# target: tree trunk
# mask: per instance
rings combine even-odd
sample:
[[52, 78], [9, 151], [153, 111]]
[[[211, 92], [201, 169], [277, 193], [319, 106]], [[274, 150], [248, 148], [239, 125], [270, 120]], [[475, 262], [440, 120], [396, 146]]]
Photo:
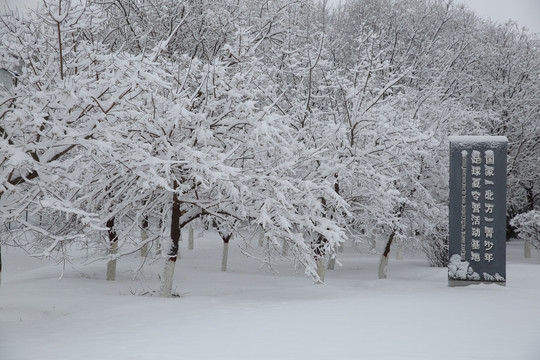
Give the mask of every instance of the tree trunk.
[[160, 256], [162, 255], [162, 248], [161, 237], [158, 237], [155, 241], [156, 247], [155, 255]]
[[[172, 289], [175, 266], [179, 253], [179, 243], [181, 231], [180, 224], [180, 218], [181, 214], [180, 207], [180, 202], [175, 191], [173, 197], [170, 234], [171, 238], [171, 247], [167, 255], [161, 285], [160, 296], [165, 297], [172, 297]], [[175, 190], [179, 187], [176, 179], [173, 183], [173, 189]]]
[[391, 246], [395, 236], [395, 231], [394, 229], [389, 237], [389, 238], [385, 247], [385, 249], [381, 257], [379, 265], [378, 278], [381, 279], [387, 278], [387, 268], [389, 260], [388, 255], [389, 255]]
[[[155, 240], [156, 248], [155, 254], [159, 257], [162, 255], [162, 237], [159, 237]], [[159, 224], [160, 233], [162, 233], [163, 225], [163, 215], [165, 211], [164, 207], [162, 206], [160, 213]]]
[[323, 284], [324, 282], [325, 270], [325, 266], [324, 261], [326, 253], [325, 252], [325, 244], [327, 243], [327, 239], [322, 236], [323, 235], [318, 235], [317, 239], [312, 243], [313, 255], [316, 263], [317, 269], [317, 273], [319, 277], [317, 284]]
[[224, 242], [223, 244], [222, 263], [221, 270], [222, 272], [226, 272], [227, 268], [228, 256], [228, 250], [229, 244], [228, 242]]
[[144, 243], [148, 238], [147, 230], [149, 225], [148, 220], [148, 216], [144, 216], [142, 223], [141, 232], [141, 241], [143, 244], [141, 248], [141, 256], [143, 257], [147, 257], [148, 255], [148, 243]]
[[[109, 244], [109, 252], [108, 250], [109, 255], [116, 255], [118, 251], [118, 237], [114, 229], [115, 218], [113, 217], [108, 220], [106, 226], [110, 229], [108, 230]], [[117, 261], [116, 257], [114, 257], [108, 261], [107, 267], [106, 280], [114, 281], [116, 276], [116, 269]]]
[[260, 227], [259, 232], [259, 236], [258, 243], [259, 247], [262, 247], [264, 243], [264, 231], [262, 227]]
[[328, 270], [334, 270], [335, 268], [336, 258], [336, 254], [333, 254], [330, 258], [327, 267]]
[[224, 242], [223, 246], [222, 261], [222, 265], [221, 269], [224, 273], [225, 272], [227, 271], [228, 257], [229, 242], [232, 237], [232, 234], [230, 234], [225, 237], [222, 237], [222, 238]]
[[377, 241], [376, 243], [376, 238], [374, 234], [371, 234], [369, 240], [368, 240], [370, 248], [370, 250], [369, 250], [371, 254], [376, 254], [377, 252], [376, 247]]
[[335, 265], [337, 258], [337, 254], [341, 245], [344, 243], [342, 241], [340, 244], [335, 246], [334, 249], [334, 251], [329, 260], [327, 268], [330, 270], [334, 270], [335, 269]]
[[319, 280], [315, 283], [318, 284], [324, 284], [325, 274], [325, 268], [324, 261], [324, 257], [318, 257], [314, 260], [316, 261], [317, 271], [317, 275], [319, 276]]
[[524, 243], [524, 257], [526, 258], [530, 258], [532, 257], [531, 250], [531, 245], [529, 241], [525, 240]]
[[175, 268], [176, 260], [172, 260], [171, 258], [168, 258], [165, 263], [161, 287], [160, 296], [163, 297], [172, 297], [172, 288]]
[[[61, 22], [57, 22], [57, 35], [59, 47], [59, 51], [60, 69], [60, 77], [62, 81], [64, 79], [63, 60], [62, 38], [61, 33]], [[58, 5], [59, 3], [59, 11], [58, 16], [60, 17], [62, 14], [62, 9], [61, 4], [62, 6], [62, 1], [59, 0]]]
[[[108, 261], [107, 265], [107, 269], [106, 280], [113, 281], [115, 281], [117, 260], [116, 258], [113, 259]], [[109, 251], [109, 255], [113, 255], [117, 254], [118, 246], [117, 242], [115, 242], [110, 244]]]
[[0, 288], [1, 286], [1, 282], [2, 278], [1, 280], [2, 270], [2, 263], [1, 244], [0, 247]]
[[403, 258], [403, 242], [404, 241], [400, 240], [397, 245], [396, 254], [396, 260], [402, 260]]
[[[340, 188], [338, 178], [338, 174], [335, 174], [336, 181], [334, 184], [334, 189], [337, 194], [340, 194]], [[340, 252], [344, 252], [344, 243], [342, 240], [337, 247], [337, 251]], [[334, 261], [335, 263], [335, 259], [334, 257]]]
[[[526, 211], [530, 211], [534, 210], [534, 200], [533, 187], [531, 186], [525, 186], [523, 185], [525, 189], [527, 196], [527, 202]], [[525, 239], [524, 244], [524, 258], [530, 258], [532, 257], [531, 250], [531, 243]]]
[[282, 254], [283, 256], [287, 256], [288, 254], [288, 243], [286, 239], [284, 241], [283, 239], [282, 250]]
[[190, 227], [189, 230], [189, 237], [188, 242], [189, 242], [188, 246], [189, 250], [193, 250], [194, 248], [194, 231], [192, 227]]
[[339, 246], [336, 246], [334, 251], [331, 255], [328, 264], [327, 269], [332, 270], [336, 269], [335, 268], [335, 266], [337, 255], [337, 254]]
[[387, 278], [387, 268], [389, 260], [388, 257], [383, 255], [382, 257], [381, 255], [378, 272], [378, 277], [379, 279], [383, 279]]

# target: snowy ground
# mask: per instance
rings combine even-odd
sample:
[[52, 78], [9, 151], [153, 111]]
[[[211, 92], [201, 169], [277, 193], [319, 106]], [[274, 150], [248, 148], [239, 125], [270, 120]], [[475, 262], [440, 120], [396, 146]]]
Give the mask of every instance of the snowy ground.
[[259, 268], [259, 264], [242, 256], [238, 248], [231, 243], [228, 273], [221, 273], [220, 246], [219, 241], [198, 239], [195, 250], [187, 250], [186, 241], [182, 243], [182, 259], [176, 267], [175, 286], [181, 297], [168, 299], [141, 295], [158, 289], [161, 263], [150, 264], [136, 281], [132, 278], [140, 262], [139, 258], [124, 258], [118, 263], [117, 282], [105, 281], [105, 263], [97, 263], [76, 267], [68, 266], [62, 280], [58, 280], [61, 269], [54, 264], [29, 258], [12, 248], [3, 250], [3, 282], [0, 291], [0, 360], [83, 360], [254, 359], [389, 359], [440, 360], [489, 359], [540, 360], [540, 262], [538, 258], [523, 259], [523, 243], [515, 241], [508, 244], [507, 286], [481, 285], [458, 288], [448, 288], [446, 269], [430, 268], [422, 257], [410, 257], [400, 261], [391, 260], [388, 280], [376, 280], [377, 258], [348, 245], [340, 259], [343, 266], [327, 272], [325, 285], [315, 285], [300, 272], [295, 274], [288, 264], [278, 264], [279, 275], [273, 275]]

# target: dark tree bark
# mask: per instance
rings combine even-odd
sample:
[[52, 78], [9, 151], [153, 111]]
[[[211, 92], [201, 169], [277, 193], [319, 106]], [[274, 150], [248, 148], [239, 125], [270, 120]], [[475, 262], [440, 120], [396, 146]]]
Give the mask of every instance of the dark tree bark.
[[175, 265], [179, 255], [179, 242], [181, 235], [181, 226], [180, 220], [181, 216], [180, 201], [176, 192], [177, 187], [178, 189], [178, 183], [175, 179], [173, 182], [173, 188], [175, 191], [173, 194], [173, 198], [170, 230], [171, 242], [171, 246], [168, 252], [163, 275], [160, 295], [163, 297], [172, 297], [172, 288]]
[[[176, 193], [173, 193], [173, 199], [171, 221], [170, 235], [171, 237], [172, 245], [168, 253], [168, 261], [176, 262], [178, 256], [179, 242], [181, 236], [181, 232], [180, 217], [181, 217], [180, 202]], [[178, 184], [176, 180], [173, 183], [173, 189], [175, 190], [178, 188]]]
[[[108, 227], [109, 249], [109, 255], [116, 255], [118, 248], [118, 236], [114, 228], [115, 224], [115, 217], [112, 217], [107, 221], [106, 226]], [[107, 270], [106, 279], [113, 281], [115, 280], [116, 272], [116, 267], [117, 259], [110, 259], [107, 265]]]
[[148, 254], [148, 243], [145, 242], [148, 238], [148, 233], [147, 233], [149, 225], [149, 218], [146, 214], [143, 218], [141, 226], [141, 242], [143, 243], [141, 249], [141, 256], [146, 257]]

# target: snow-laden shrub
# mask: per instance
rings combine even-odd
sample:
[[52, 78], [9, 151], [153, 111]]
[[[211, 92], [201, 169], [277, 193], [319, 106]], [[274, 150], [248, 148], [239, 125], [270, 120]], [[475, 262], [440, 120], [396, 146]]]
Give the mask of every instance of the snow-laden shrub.
[[440, 225], [434, 228], [430, 234], [422, 242], [422, 250], [426, 255], [429, 262], [430, 266], [435, 267], [444, 267], [448, 266], [449, 260], [449, 251], [448, 228]]
[[526, 213], [520, 214], [513, 218], [510, 223], [512, 226], [516, 227], [518, 233], [518, 237], [529, 242], [535, 248], [540, 251], [540, 211], [533, 210]]

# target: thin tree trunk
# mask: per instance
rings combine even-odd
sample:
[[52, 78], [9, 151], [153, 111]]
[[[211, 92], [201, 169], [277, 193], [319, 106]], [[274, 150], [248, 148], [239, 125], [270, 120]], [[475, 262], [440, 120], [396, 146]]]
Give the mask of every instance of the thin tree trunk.
[[194, 231], [192, 227], [190, 227], [189, 230], [189, 237], [188, 242], [189, 242], [188, 246], [189, 250], [193, 250], [194, 248]]
[[[57, 32], [59, 48], [59, 52], [60, 70], [60, 75], [62, 81], [64, 79], [63, 60], [62, 38], [61, 35], [61, 22], [57, 22]], [[62, 15], [61, 8], [62, 1], [60, 0], [58, 1], [59, 5], [59, 11], [58, 15], [59, 17]]]
[[403, 241], [401, 240], [399, 241], [398, 242], [396, 252], [396, 260], [402, 260], [403, 258]]
[[1, 244], [0, 247], [0, 286], [1, 288], [1, 283], [2, 281], [1, 282], [2, 278], [1, 280], [2, 270], [2, 261]]
[[336, 246], [334, 251], [331, 255], [327, 266], [327, 269], [332, 270], [336, 269], [335, 268], [335, 266], [337, 255], [338, 250], [339, 246]]
[[[108, 230], [109, 244], [109, 255], [116, 255], [118, 251], [118, 237], [114, 229], [115, 218], [113, 217], [108, 220], [106, 226], [110, 229]], [[116, 257], [114, 257], [108, 261], [107, 268], [106, 279], [114, 282], [116, 275], [116, 269], [117, 261]]]
[[[334, 184], [334, 191], [338, 194], [340, 194], [340, 189], [338, 177], [338, 174], [335, 174], [336, 181]], [[343, 251], [344, 253], [344, 243], [342, 240], [337, 247], [337, 251], [342, 253]], [[333, 263], [332, 265], [332, 269], [334, 268], [334, 264]], [[334, 262], [335, 264], [335, 256], [334, 258]]]
[[326, 267], [324, 262], [326, 253], [324, 245], [327, 243], [327, 239], [323, 237], [323, 236], [319, 234], [316, 240], [312, 243], [313, 255], [314, 259], [316, 263], [317, 271], [317, 275], [319, 276], [319, 280], [315, 283], [319, 284], [323, 284], [324, 280]]
[[258, 243], [259, 247], [262, 247], [264, 243], [264, 231], [262, 227], [260, 227], [259, 232], [259, 236]]
[[[160, 293], [160, 296], [165, 297], [172, 297], [172, 289], [175, 266], [179, 253], [179, 244], [181, 231], [180, 224], [180, 218], [181, 214], [180, 207], [180, 202], [175, 191], [173, 197], [170, 234], [172, 243], [166, 259], [163, 275]], [[179, 187], [176, 179], [173, 183], [173, 189], [175, 190]]]
[[377, 248], [376, 250], [377, 245], [377, 241], [376, 240], [375, 235], [371, 235], [371, 238], [369, 239], [370, 253], [372, 254], [376, 254], [377, 252]]
[[162, 248], [161, 237], [160, 237], [155, 240], [156, 248], [155, 254], [158, 256], [161, 256], [162, 254]]
[[[534, 210], [534, 198], [532, 185], [531, 187], [524, 186], [526, 191], [527, 197], [527, 206], [526, 211], [530, 211]], [[525, 239], [524, 244], [524, 257], [526, 258], [530, 258], [532, 257], [531, 250], [531, 243]]]
[[[158, 256], [161, 256], [162, 254], [162, 237], [160, 236], [155, 240], [156, 248], [155, 254]], [[164, 207], [162, 207], [161, 210], [160, 214], [159, 225], [160, 233], [162, 233], [163, 225], [163, 221]]]
[[387, 278], [387, 268], [389, 261], [388, 257], [383, 255], [380, 259], [378, 273], [378, 277], [379, 279], [383, 279]]
[[[396, 234], [396, 229], [395, 227], [389, 237], [383, 253], [380, 260], [379, 267], [378, 275], [379, 279], [387, 278], [387, 268], [389, 261], [388, 256], [390, 252], [391, 246]], [[401, 218], [403, 214], [405, 207], [405, 203], [402, 203], [396, 213], [397, 218]], [[412, 189], [410, 195], [412, 196], [416, 189]], [[418, 175], [419, 180], [420, 175]]]
[[224, 242], [223, 244], [222, 261], [222, 265], [221, 270], [224, 272], [228, 271], [227, 270], [228, 258], [229, 242], [232, 237], [232, 233], [222, 238]]
[[[106, 280], [115, 281], [117, 260], [118, 259], [114, 258], [107, 263], [107, 271]], [[116, 255], [118, 250], [118, 246], [117, 242], [115, 242], [110, 244], [109, 251], [109, 255]]]
[[141, 230], [141, 241], [143, 244], [141, 248], [141, 256], [143, 257], [147, 257], [148, 255], [148, 247], [149, 249], [148, 243], [144, 243], [148, 238], [147, 230], [149, 225], [148, 219], [148, 215], [143, 218]]
[[328, 270], [334, 270], [335, 268], [336, 259], [336, 255], [334, 254], [330, 257], [327, 267]]
[[531, 250], [531, 245], [529, 241], [525, 240], [524, 243], [524, 257], [526, 258], [530, 258], [532, 257]]
[[389, 237], [389, 238], [385, 247], [385, 249], [381, 257], [379, 265], [378, 278], [381, 279], [387, 278], [387, 268], [389, 260], [388, 256], [390, 252], [391, 246], [395, 236], [395, 231], [394, 229]]
[[288, 243], [286, 239], [283, 240], [282, 249], [282, 254], [283, 256], [287, 256], [288, 254]]
[[324, 257], [320, 256], [322, 257], [317, 257], [315, 260], [317, 268], [317, 275], [319, 276], [319, 280], [315, 283], [318, 284], [324, 284], [325, 274], [325, 270]]
[[228, 242], [224, 242], [223, 244], [222, 263], [221, 270], [222, 272], [226, 272], [227, 271], [228, 253], [229, 244]]

